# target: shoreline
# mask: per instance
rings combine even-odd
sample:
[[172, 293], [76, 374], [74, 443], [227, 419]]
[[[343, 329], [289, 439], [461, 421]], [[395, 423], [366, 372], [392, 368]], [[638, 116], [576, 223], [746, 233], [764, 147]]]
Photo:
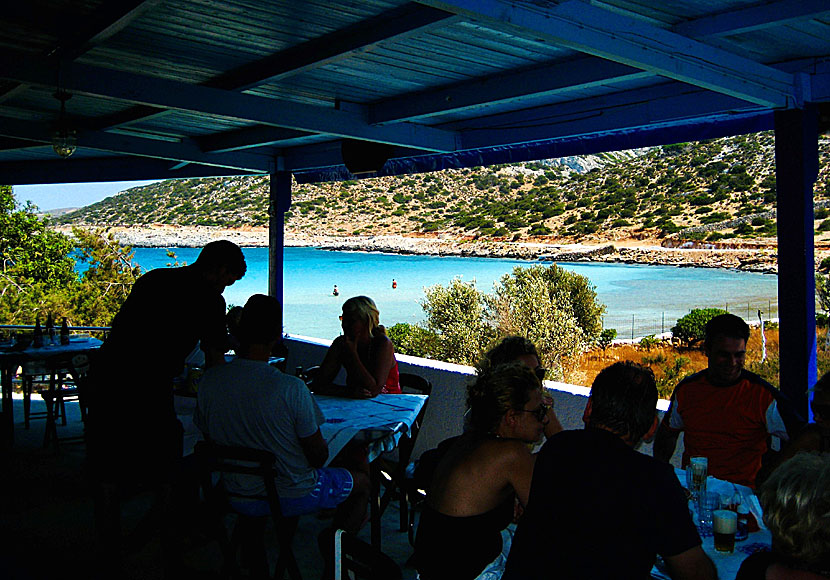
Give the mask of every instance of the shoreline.
[[[657, 240], [618, 240], [577, 244], [540, 241], [506, 241], [471, 239], [458, 239], [445, 234], [430, 237], [421, 235], [329, 236], [310, 236], [293, 232], [285, 232], [285, 247], [314, 247], [331, 251], [359, 251], [397, 254], [521, 259], [557, 262], [594, 262], [730, 269], [757, 273], [778, 274], [776, 248], [674, 248], [661, 246]], [[232, 229], [203, 226], [192, 227], [159, 225], [130, 227], [116, 226], [96, 228], [112, 234], [122, 244], [134, 247], [201, 247], [213, 240], [227, 239], [243, 247], [268, 247], [268, 228], [244, 228]], [[62, 228], [57, 230], [71, 235], [71, 228]]]

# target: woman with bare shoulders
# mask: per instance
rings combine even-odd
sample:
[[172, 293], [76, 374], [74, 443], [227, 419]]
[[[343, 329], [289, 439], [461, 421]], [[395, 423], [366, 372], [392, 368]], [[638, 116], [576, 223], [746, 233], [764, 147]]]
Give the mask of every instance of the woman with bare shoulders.
[[512, 522], [516, 498], [523, 505], [527, 503], [535, 458], [531, 453], [530, 445], [539, 441], [550, 425], [550, 408], [544, 405], [540, 382], [533, 370], [521, 363], [511, 363], [487, 369], [468, 390], [468, 405], [470, 409], [470, 429], [453, 443], [438, 464], [427, 495], [427, 506], [422, 513], [416, 539], [416, 565], [422, 580], [448, 579], [461, 580], [476, 578], [502, 551], [501, 531]]
[[[312, 388], [316, 393], [364, 398], [373, 397], [381, 393], [400, 393], [398, 366], [395, 357], [393, 344], [386, 335], [384, 327], [379, 324], [379, 312], [373, 300], [365, 296], [359, 296], [348, 299], [343, 305], [341, 319], [343, 334], [335, 339], [328, 351], [312, 384]], [[332, 384], [341, 368], [345, 368], [347, 377], [345, 388]]]

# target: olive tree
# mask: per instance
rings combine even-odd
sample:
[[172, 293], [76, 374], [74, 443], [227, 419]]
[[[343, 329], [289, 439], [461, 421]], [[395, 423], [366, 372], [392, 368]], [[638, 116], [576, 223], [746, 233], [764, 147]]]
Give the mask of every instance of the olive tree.
[[427, 329], [437, 334], [437, 357], [443, 361], [472, 365], [476, 363], [486, 345], [493, 335], [492, 329], [487, 326], [484, 317], [484, 296], [476, 289], [475, 282], [466, 283], [455, 277], [447, 287], [437, 285], [427, 288], [422, 306], [425, 312]]
[[516, 267], [511, 274], [504, 275], [495, 286], [493, 294], [485, 297], [487, 318], [499, 336], [516, 335], [525, 336], [535, 344], [544, 365], [553, 370], [558, 378], [564, 378], [564, 359], [573, 358], [598, 340], [602, 329], [602, 315], [606, 307], [597, 301], [595, 289], [587, 278], [554, 265], [548, 266]]

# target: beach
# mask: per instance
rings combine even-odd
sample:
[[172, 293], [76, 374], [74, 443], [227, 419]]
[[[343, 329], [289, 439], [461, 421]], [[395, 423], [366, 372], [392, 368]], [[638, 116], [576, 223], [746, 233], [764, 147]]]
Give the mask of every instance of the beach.
[[[380, 252], [398, 254], [525, 259], [561, 262], [595, 262], [735, 269], [748, 272], [777, 273], [777, 253], [775, 248], [760, 244], [742, 244], [738, 247], [723, 244], [708, 244], [704, 247], [695, 247], [689, 244], [678, 247], [670, 247], [670, 240], [640, 240], [624, 239], [586, 243], [559, 243], [531, 238], [517, 241], [467, 238], [460, 239], [439, 235], [427, 235], [325, 236], [313, 236], [285, 231], [285, 245], [289, 247], [316, 247], [327, 250]], [[206, 226], [184, 226], [158, 225], [154, 226], [112, 226], [103, 229], [123, 244], [135, 247], [201, 247], [212, 240], [227, 239], [245, 247], [268, 247], [268, 228], [222, 228]], [[71, 233], [71, 228], [59, 228], [65, 233]]]

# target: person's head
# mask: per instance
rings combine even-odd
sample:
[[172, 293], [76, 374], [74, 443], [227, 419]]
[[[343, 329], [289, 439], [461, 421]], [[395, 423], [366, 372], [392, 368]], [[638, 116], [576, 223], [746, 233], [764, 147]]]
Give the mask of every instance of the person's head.
[[811, 407], [815, 422], [824, 428], [830, 429], [830, 372], [823, 375], [816, 383], [812, 389], [813, 395], [811, 402]]
[[366, 296], [357, 296], [349, 299], [343, 304], [341, 320], [344, 334], [353, 338], [368, 331], [368, 336], [372, 337], [379, 324], [379, 311], [374, 301], [370, 298]]
[[232, 306], [226, 314], [226, 326], [229, 333], [235, 337], [238, 335], [242, 314], [244, 309], [240, 306]]
[[707, 375], [710, 381], [716, 384], [728, 385], [736, 382], [739, 378], [745, 362], [746, 346], [750, 333], [748, 325], [739, 317], [732, 314], [723, 314], [710, 319], [705, 328], [705, 337], [704, 348], [708, 361]]
[[200, 271], [203, 277], [221, 293], [224, 289], [243, 277], [246, 272], [247, 266], [241, 248], [229, 240], [219, 240], [208, 243], [201, 251], [193, 267]]
[[542, 367], [536, 346], [529, 340], [521, 336], [509, 336], [504, 338], [495, 346], [488, 351], [478, 365], [479, 374], [491, 368], [499, 365], [517, 361], [534, 370], [540, 381], [544, 379], [546, 370]]
[[630, 361], [613, 363], [601, 371], [594, 380], [583, 418], [587, 427], [606, 429], [633, 443], [652, 436], [656, 427], [656, 406], [658, 395], [653, 372], [648, 368]]
[[261, 294], [255, 294], [250, 297], [242, 311], [239, 323], [237, 338], [243, 346], [243, 350], [249, 350], [251, 346], [258, 345], [262, 346], [271, 345], [280, 338], [282, 330], [282, 310], [280, 302], [274, 297]]
[[759, 497], [764, 513], [764, 521], [771, 532], [773, 551], [791, 563], [814, 570], [830, 570], [830, 455], [802, 452], [780, 465], [761, 486]]
[[541, 385], [533, 370], [520, 362], [513, 362], [492, 367], [480, 374], [474, 383], [468, 387], [467, 404], [470, 410], [470, 426], [481, 433], [497, 433], [531, 442], [537, 441], [542, 435], [546, 421], [545, 417], [547, 410], [543, 403]]

